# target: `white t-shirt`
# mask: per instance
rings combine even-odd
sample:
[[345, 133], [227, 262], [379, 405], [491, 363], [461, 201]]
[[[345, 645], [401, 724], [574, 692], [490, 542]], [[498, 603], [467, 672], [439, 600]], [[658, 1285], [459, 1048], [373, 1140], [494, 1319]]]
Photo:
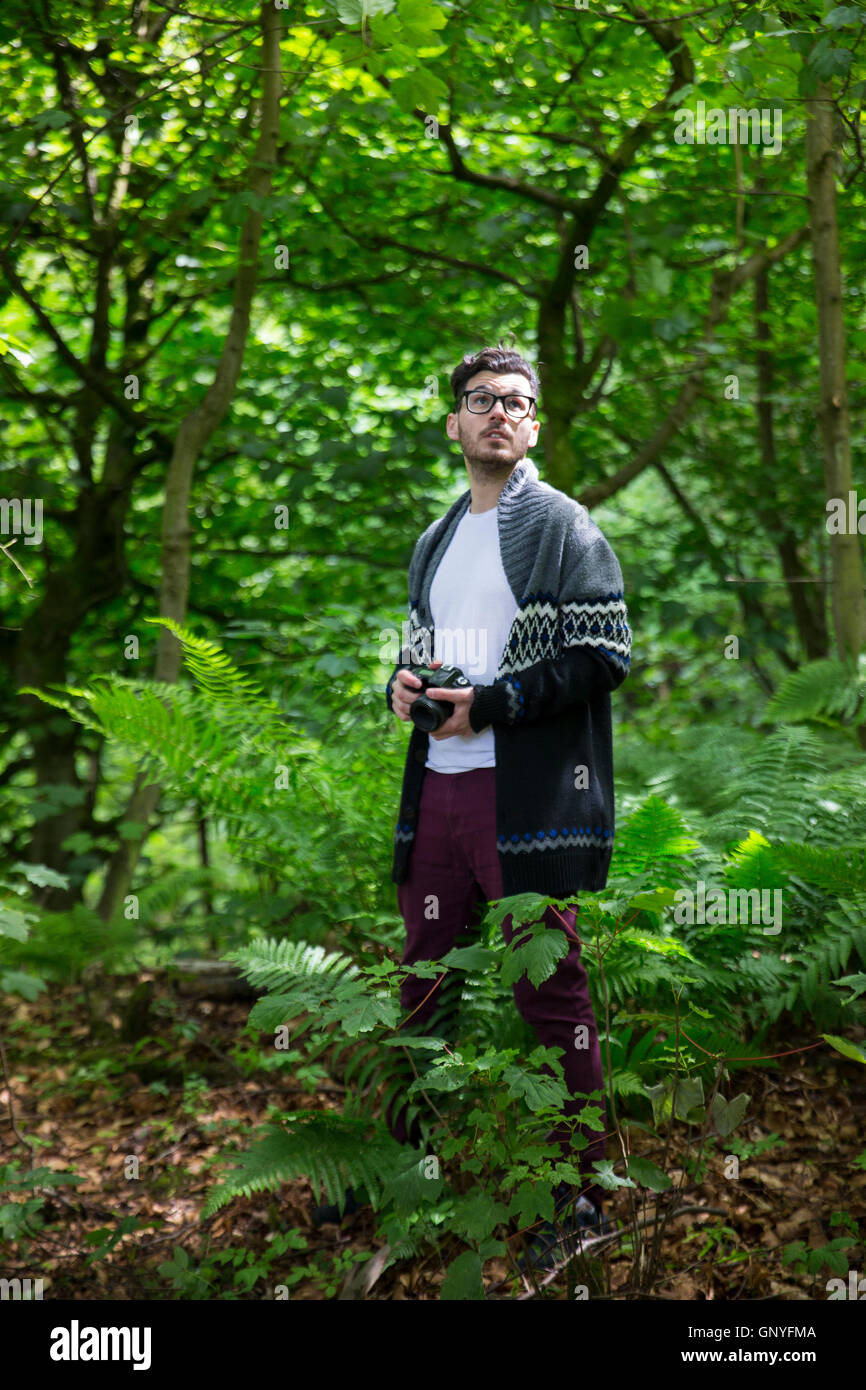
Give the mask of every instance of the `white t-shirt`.
[[[433, 658], [460, 668], [473, 685], [493, 683], [518, 606], [506, 578], [500, 555], [497, 506], [480, 513], [467, 512], [460, 521], [433, 578], [430, 591], [430, 608], [434, 629]], [[494, 735], [490, 725], [480, 733], [454, 736], [440, 741], [430, 737], [426, 768], [444, 773], [456, 773], [495, 766]]]

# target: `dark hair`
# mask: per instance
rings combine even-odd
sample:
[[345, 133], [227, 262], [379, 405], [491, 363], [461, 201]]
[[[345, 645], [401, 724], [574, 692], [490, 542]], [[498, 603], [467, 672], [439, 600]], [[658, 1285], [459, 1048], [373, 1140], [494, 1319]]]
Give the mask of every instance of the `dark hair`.
[[[455, 410], [459, 411], [462, 394], [468, 381], [479, 372], [486, 370], [497, 374], [512, 373], [520, 373], [526, 377], [531, 388], [528, 393], [538, 398], [540, 391], [539, 378], [530, 363], [516, 352], [502, 347], [501, 341], [496, 347], [486, 347], [474, 354], [465, 354], [461, 363], [451, 375], [450, 382], [455, 404]], [[537, 415], [537, 408], [532, 406], [532, 419]]]

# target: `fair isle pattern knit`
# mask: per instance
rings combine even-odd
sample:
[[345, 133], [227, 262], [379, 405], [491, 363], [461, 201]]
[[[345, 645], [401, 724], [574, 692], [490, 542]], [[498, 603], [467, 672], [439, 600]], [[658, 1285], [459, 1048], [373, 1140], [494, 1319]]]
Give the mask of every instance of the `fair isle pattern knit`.
[[[614, 810], [610, 694], [625, 679], [630, 667], [631, 641], [621, 571], [610, 545], [583, 506], [542, 482], [528, 458], [517, 465], [500, 495], [497, 512], [501, 558], [518, 607], [493, 684], [476, 687], [468, 721], [476, 732], [492, 724], [495, 742], [497, 831], [504, 895], [531, 890], [552, 896], [582, 889], [601, 890], [606, 882], [614, 836]], [[435, 622], [429, 604], [431, 580], [472, 497], [468, 490], [417, 541], [409, 572], [409, 642], [385, 689], [388, 708], [397, 669], [434, 660]], [[412, 727], [395, 838], [393, 882], [403, 882], [414, 838], [429, 736]]]
[[594, 647], [627, 673], [629, 668], [631, 636], [627, 621], [623, 592], [606, 594], [597, 602], [570, 603], [559, 606], [555, 595], [539, 595], [529, 599], [516, 616], [497, 675], [516, 673], [544, 659], [559, 657], [565, 648], [587, 646]]

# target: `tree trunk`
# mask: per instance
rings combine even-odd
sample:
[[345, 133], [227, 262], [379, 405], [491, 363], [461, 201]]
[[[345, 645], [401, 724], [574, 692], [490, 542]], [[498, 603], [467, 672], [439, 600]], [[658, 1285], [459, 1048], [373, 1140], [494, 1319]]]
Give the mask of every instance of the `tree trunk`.
[[[847, 396], [845, 343], [836, 199], [834, 131], [834, 109], [830, 85], [820, 82], [814, 95], [805, 101], [807, 175], [818, 326], [820, 400], [818, 412], [827, 500], [841, 497], [847, 505], [852, 483], [850, 420]], [[866, 645], [866, 600], [859, 534], [829, 534], [832, 584], [831, 601], [836, 648], [841, 659], [856, 658]]]
[[[762, 510], [761, 515], [769, 535], [777, 536], [776, 545], [801, 645], [808, 660], [817, 660], [827, 655], [827, 634], [824, 613], [825, 598], [823, 585], [817, 585], [817, 593], [810, 595], [809, 586], [803, 583], [805, 566], [800, 559], [795, 535], [782, 519]], [[769, 304], [769, 270], [764, 266], [755, 277], [754, 314], [756, 346], [757, 393], [756, 405], [760, 462], [767, 477], [775, 477], [777, 466], [772, 396], [773, 384], [773, 359], [769, 345], [771, 336], [768, 322]]]
[[[250, 209], [241, 233], [230, 323], [212, 383], [200, 403], [181, 421], [167, 475], [162, 528], [160, 616], [169, 617], [181, 626], [185, 618], [189, 593], [190, 539], [189, 505], [194, 469], [202, 451], [228, 412], [239, 377], [249, 329], [251, 309], [256, 287], [263, 220], [263, 213]], [[262, 91], [259, 136], [250, 161], [246, 187], [258, 199], [270, 192], [276, 158], [281, 89], [280, 66], [280, 14], [270, 0], [264, 0], [260, 7]], [[104, 920], [110, 920], [126, 896], [148, 829], [137, 839], [122, 842], [112, 858], [97, 909]], [[182, 649], [177, 637], [161, 627], [154, 676], [158, 683], [176, 683], [181, 669]], [[124, 819], [147, 826], [159, 800], [160, 787], [138, 776]]]

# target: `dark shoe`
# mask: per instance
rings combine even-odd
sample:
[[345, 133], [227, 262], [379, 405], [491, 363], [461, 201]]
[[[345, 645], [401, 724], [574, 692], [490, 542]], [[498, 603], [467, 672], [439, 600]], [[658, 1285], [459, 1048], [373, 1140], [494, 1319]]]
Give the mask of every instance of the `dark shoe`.
[[551, 1273], [566, 1264], [570, 1258], [588, 1247], [594, 1239], [613, 1232], [616, 1228], [611, 1221], [605, 1218], [602, 1205], [583, 1195], [575, 1198], [573, 1186], [563, 1183], [554, 1190], [554, 1222], [545, 1222], [534, 1231], [528, 1242], [528, 1251], [518, 1262], [518, 1269], [525, 1276], [530, 1266], [536, 1275]]
[[357, 1195], [352, 1187], [346, 1187], [345, 1200], [342, 1210], [338, 1205], [320, 1205], [315, 1208], [312, 1217], [314, 1226], [318, 1227], [327, 1222], [339, 1224], [345, 1216], [352, 1215], [362, 1208], [371, 1205], [367, 1199], [367, 1194], [363, 1192]]

